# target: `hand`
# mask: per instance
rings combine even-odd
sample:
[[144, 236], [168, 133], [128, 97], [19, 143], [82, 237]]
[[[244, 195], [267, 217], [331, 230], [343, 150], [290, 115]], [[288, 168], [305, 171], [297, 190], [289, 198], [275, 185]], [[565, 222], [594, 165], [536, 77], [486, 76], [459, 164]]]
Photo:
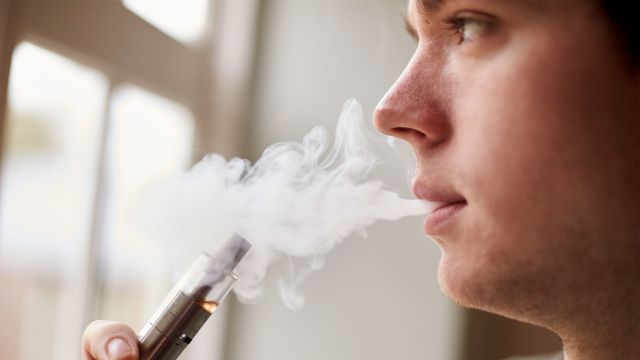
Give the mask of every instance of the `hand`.
[[83, 360], [139, 360], [138, 340], [136, 334], [131, 328], [124, 324], [115, 322], [101, 320], [97, 320], [88, 325], [83, 334], [82, 344]]

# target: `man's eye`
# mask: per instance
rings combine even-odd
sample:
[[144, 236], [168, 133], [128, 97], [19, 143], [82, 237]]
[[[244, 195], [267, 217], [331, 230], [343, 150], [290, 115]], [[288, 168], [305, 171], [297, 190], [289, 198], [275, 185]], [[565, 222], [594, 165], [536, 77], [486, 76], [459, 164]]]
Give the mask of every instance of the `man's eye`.
[[472, 41], [478, 38], [491, 29], [492, 22], [488, 20], [475, 18], [465, 17], [458, 17], [452, 20], [455, 29], [459, 34], [460, 38], [459, 42], [462, 43], [463, 42]]

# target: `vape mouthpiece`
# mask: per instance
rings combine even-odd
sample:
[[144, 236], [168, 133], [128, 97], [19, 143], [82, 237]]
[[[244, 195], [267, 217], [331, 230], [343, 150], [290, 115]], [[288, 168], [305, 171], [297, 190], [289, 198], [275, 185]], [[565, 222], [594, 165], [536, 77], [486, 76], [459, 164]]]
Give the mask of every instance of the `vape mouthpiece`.
[[223, 271], [232, 272], [237, 266], [251, 247], [251, 244], [237, 234], [233, 234], [227, 241], [223, 243], [217, 251], [216, 256], [219, 260], [219, 264], [223, 267]]
[[226, 241], [211, 255], [204, 253], [195, 261], [173, 289], [160, 307], [148, 322], [138, 335], [140, 343], [140, 360], [175, 360], [193, 339], [196, 334], [232, 288], [237, 278], [233, 271], [249, 250], [251, 246], [247, 241], [235, 233]]

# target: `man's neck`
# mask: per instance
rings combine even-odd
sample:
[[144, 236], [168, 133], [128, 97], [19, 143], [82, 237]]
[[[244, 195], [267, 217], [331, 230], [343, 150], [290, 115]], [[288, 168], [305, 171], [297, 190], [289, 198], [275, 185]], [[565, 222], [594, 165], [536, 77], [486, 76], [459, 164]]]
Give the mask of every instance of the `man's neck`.
[[640, 359], [640, 345], [637, 344], [637, 338], [636, 343], [628, 342], [622, 346], [614, 346], [605, 348], [595, 347], [588, 344], [583, 344], [579, 346], [575, 345], [566, 345], [564, 352], [564, 360], [595, 360]]
[[633, 312], [628, 313], [629, 318], [619, 321], [607, 323], [608, 327], [595, 328], [590, 330], [587, 336], [584, 331], [579, 335], [573, 337], [570, 335], [566, 336], [562, 336], [564, 347], [564, 360], [597, 360], [620, 359], [640, 359], [640, 321], [638, 321], [637, 312]]

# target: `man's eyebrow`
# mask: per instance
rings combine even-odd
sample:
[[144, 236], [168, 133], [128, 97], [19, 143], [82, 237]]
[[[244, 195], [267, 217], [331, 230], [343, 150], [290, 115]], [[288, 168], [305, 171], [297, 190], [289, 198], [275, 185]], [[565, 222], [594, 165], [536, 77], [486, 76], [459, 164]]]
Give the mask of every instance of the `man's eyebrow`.
[[[449, 0], [416, 0], [416, 4], [418, 13], [423, 17], [429, 17], [429, 15], [434, 13], [444, 6], [444, 4]], [[415, 27], [411, 22], [406, 12], [404, 18], [405, 28], [411, 37], [418, 41], [418, 33]]]

